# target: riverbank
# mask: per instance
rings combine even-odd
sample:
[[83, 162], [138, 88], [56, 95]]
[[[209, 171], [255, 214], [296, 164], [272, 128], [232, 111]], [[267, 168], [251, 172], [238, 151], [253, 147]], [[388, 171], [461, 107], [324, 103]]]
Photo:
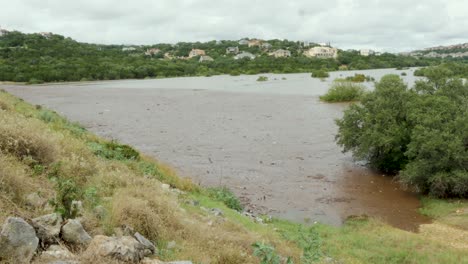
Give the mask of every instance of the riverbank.
[[[31, 218], [50, 212], [50, 207], [37, 207], [32, 210], [24, 196], [36, 192], [41, 199], [53, 199], [60, 191], [52, 178], [72, 180], [82, 192], [80, 197], [83, 201], [85, 221], [84, 226], [93, 235], [113, 235], [115, 228], [125, 224], [130, 225], [155, 243], [160, 250], [159, 258], [164, 260], [189, 259], [195, 262], [230, 263], [259, 263], [253, 255], [251, 244], [258, 241], [275, 246], [277, 254], [292, 257], [296, 264], [316, 259], [323, 262], [350, 263], [466, 263], [468, 236], [468, 202], [462, 201], [424, 200], [422, 212], [435, 218], [434, 223], [422, 226], [420, 233], [411, 233], [394, 228], [372, 218], [358, 217], [349, 220], [340, 228], [317, 224], [303, 225], [276, 219], [255, 220], [228, 208], [222, 203], [209, 196], [205, 190], [179, 177], [168, 167], [150, 158], [142, 156], [137, 160], [134, 153], [123, 157], [111, 151], [107, 152], [98, 151], [110, 143], [91, 134], [45, 109], [32, 106], [3, 92], [0, 97], [2, 151], [6, 151], [3, 143], [18, 140], [27, 145], [19, 145], [35, 150], [25, 157], [18, 147], [13, 153], [9, 147], [2, 157], [0, 169], [2, 177], [0, 222], [13, 215]], [[93, 212], [98, 205], [106, 208], [106, 216], [99, 218]], [[211, 208], [217, 208], [222, 214], [212, 212]]]

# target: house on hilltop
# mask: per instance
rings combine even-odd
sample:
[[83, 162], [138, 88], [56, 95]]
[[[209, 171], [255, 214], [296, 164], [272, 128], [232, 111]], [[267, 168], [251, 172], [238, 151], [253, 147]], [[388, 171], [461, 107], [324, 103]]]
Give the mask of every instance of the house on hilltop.
[[247, 58], [253, 60], [251, 59], [255, 59], [255, 55], [251, 54], [253, 53], [245, 52], [241, 52], [241, 53], [235, 56], [234, 58], [235, 60]]
[[137, 49], [135, 47], [129, 46], [128, 47], [124, 47], [123, 46], [122, 51], [127, 52], [135, 51]]
[[270, 43], [264, 42], [266, 43], [261, 44], [261, 48], [264, 49], [266, 49], [267, 50], [272, 48], [272, 45]]
[[203, 56], [206, 55], [205, 51], [200, 49], [192, 49], [189, 53], [188, 57], [191, 58], [199, 56]]
[[199, 61], [200, 63], [208, 61], [213, 61], [215, 60], [211, 57], [206, 55], [201, 55]]
[[250, 40], [248, 43], [248, 47], [256, 47], [256, 46], [258, 47], [262, 45], [262, 41], [257, 39], [252, 39], [254, 40]]
[[40, 32], [39, 34], [44, 37], [46, 38], [50, 38], [53, 34], [50, 32]]
[[248, 45], [249, 44], [249, 40], [245, 39], [241, 39], [238, 43], [240, 44], [238, 45]]
[[291, 57], [291, 52], [288, 50], [281, 49], [277, 50], [268, 54], [271, 56], [274, 56], [276, 58], [282, 58]]
[[372, 50], [368, 49], [361, 49], [360, 51], [360, 55], [363, 56], [368, 56], [373, 55], [376, 53]]
[[308, 50], [304, 51], [304, 55], [307, 57], [324, 58], [337, 58], [338, 56], [338, 49], [330, 47], [318, 46], [320, 47], [315, 47], [311, 48]]
[[157, 54], [161, 52], [161, 50], [157, 48], [150, 48], [152, 49], [147, 49], [145, 53], [145, 55], [150, 56], [156, 55]]
[[226, 50], [226, 54], [238, 54], [239, 52], [239, 48], [237, 47], [228, 47]]
[[9, 33], [9, 31], [0, 27], [0, 36], [1, 36], [5, 35]]

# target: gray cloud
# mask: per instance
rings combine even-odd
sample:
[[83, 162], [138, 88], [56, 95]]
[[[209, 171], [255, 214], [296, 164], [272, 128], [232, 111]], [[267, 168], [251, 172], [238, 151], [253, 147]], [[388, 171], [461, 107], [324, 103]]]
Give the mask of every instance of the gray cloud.
[[340, 48], [369, 48], [388, 51], [396, 51], [409, 50], [443, 44], [451, 44], [468, 41], [468, 17], [464, 14], [468, 8], [468, 2], [456, 0], [429, 0], [412, 3], [406, 0], [332, 0], [324, 1], [298, 0], [294, 1], [264, 0], [251, 1], [245, 0], [230, 1], [220, 0], [136, 0], [130, 1], [108, 0], [18, 0], [14, 1], [0, 0], [0, 24], [3, 28], [28, 32], [49, 31], [71, 37], [79, 41], [96, 43], [117, 44], [151, 44], [163, 42], [172, 43], [183, 41], [207, 41], [215, 39], [239, 39], [243, 37], [273, 38], [322, 42], [329, 42]]

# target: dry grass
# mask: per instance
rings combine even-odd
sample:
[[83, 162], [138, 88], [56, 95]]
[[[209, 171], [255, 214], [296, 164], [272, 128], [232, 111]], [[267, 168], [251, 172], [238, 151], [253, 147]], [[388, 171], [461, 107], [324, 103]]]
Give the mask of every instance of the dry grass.
[[58, 159], [59, 153], [57, 147], [57, 138], [48, 131], [47, 127], [38, 120], [31, 120], [23, 118], [19, 115], [11, 112], [0, 110], [0, 153], [13, 155], [22, 160], [28, 160], [29, 163], [37, 163], [47, 165]]

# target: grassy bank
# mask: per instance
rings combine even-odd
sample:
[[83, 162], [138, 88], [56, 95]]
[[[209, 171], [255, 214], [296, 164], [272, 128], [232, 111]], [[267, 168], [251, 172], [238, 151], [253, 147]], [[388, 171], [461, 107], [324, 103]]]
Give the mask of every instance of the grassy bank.
[[[423, 226], [420, 234], [398, 230], [376, 220], [364, 218], [350, 220], [341, 228], [319, 225], [306, 226], [281, 220], [265, 220], [266, 224], [257, 223], [236, 211], [240, 209], [237, 199], [225, 189], [205, 189], [177, 176], [171, 168], [152, 158], [145, 156], [128, 146], [112, 141], [107, 141], [88, 132], [78, 124], [72, 123], [53, 112], [38, 106], [33, 106], [4, 92], [0, 92], [0, 223], [13, 214], [28, 219], [54, 211], [72, 217], [71, 200], [82, 200], [84, 205], [84, 227], [93, 235], [101, 234], [112, 235], [117, 227], [128, 224], [160, 247], [160, 258], [164, 260], [189, 259], [197, 263], [260, 263], [261, 257], [276, 259], [289, 257], [295, 263], [317, 263], [331, 261], [339, 263], [457, 263], [466, 263], [468, 239], [467, 202], [424, 199], [422, 212], [437, 219], [434, 224]], [[37, 195], [36, 201], [43, 201], [41, 206], [33, 206], [28, 198], [32, 193]], [[214, 208], [221, 209], [223, 216], [216, 216], [210, 211]], [[96, 208], [103, 208], [105, 213], [96, 213]], [[176, 247], [166, 247], [172, 241], [176, 242]], [[451, 240], [456, 235], [456, 244]]]

